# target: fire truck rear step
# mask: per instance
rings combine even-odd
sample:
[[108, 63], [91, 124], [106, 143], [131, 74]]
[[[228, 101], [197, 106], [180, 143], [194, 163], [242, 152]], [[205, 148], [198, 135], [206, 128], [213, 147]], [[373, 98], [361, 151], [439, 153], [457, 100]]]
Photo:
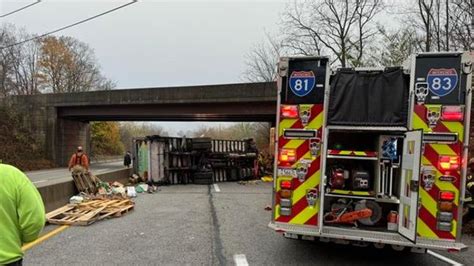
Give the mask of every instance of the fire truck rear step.
[[465, 250], [467, 246], [461, 243], [457, 242], [442, 240], [434, 240], [419, 238], [417, 239], [416, 244], [396, 233], [390, 233], [370, 231], [355, 229], [335, 228], [337, 227], [324, 226], [320, 234], [318, 227], [278, 223], [270, 223], [268, 226], [276, 231], [304, 236], [314, 236], [324, 238], [338, 239], [356, 241], [362, 241], [376, 243], [381, 243], [393, 245], [397, 245], [430, 249], [435, 249], [459, 251]]

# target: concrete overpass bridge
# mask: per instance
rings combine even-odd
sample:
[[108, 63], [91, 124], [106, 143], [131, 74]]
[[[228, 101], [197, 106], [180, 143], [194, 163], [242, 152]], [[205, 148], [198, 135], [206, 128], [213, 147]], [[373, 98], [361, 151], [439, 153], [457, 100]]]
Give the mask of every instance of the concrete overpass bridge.
[[66, 165], [68, 158], [78, 145], [89, 146], [90, 140], [89, 121], [235, 121], [274, 122], [276, 106], [276, 84], [271, 81], [261, 83], [248, 83], [178, 87], [144, 88], [59, 94], [45, 94], [30, 96], [18, 96], [12, 97], [12, 103], [24, 116], [24, 125], [32, 131], [39, 144], [44, 146], [48, 158], [60, 165]]

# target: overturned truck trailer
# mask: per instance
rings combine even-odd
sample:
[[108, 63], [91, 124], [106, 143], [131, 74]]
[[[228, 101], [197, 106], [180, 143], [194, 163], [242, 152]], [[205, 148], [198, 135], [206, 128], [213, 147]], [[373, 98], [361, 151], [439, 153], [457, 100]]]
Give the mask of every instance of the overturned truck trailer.
[[156, 183], [163, 184], [210, 184], [214, 182], [235, 181], [251, 179], [256, 177], [256, 161], [258, 152], [253, 139], [239, 140], [215, 140], [208, 138], [164, 137], [155, 135], [134, 139], [133, 147], [134, 169], [137, 174], [143, 177], [148, 177]]

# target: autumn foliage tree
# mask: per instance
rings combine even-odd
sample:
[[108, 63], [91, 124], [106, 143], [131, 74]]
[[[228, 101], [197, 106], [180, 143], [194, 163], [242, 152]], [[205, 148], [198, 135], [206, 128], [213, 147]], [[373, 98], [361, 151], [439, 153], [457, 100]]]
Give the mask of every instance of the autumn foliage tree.
[[124, 153], [124, 146], [122, 142], [121, 143], [119, 124], [118, 122], [91, 122], [91, 146], [92, 154], [97, 155], [119, 155]]
[[73, 38], [62, 36], [63, 37], [48, 36], [41, 40], [41, 55], [39, 63], [40, 68], [39, 75], [42, 80], [43, 91], [56, 93], [89, 91], [94, 90], [105, 90], [114, 88], [114, 84], [103, 77], [100, 72], [97, 62], [92, 49], [88, 45]]
[[42, 93], [63, 93], [113, 89], [116, 85], [101, 73], [100, 67], [93, 50], [89, 45], [74, 38], [65, 36], [49, 36], [32, 40], [21, 44], [15, 44], [23, 40], [32, 38], [36, 36], [28, 33], [24, 30], [16, 28], [13, 24], [0, 24], [0, 97], [5, 97], [9, 95], [28, 95]]

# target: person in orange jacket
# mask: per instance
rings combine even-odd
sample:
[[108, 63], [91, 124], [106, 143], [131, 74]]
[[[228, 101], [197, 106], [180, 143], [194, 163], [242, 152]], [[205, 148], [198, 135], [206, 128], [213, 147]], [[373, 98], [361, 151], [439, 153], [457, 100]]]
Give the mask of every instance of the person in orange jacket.
[[69, 162], [69, 171], [71, 171], [71, 170], [74, 166], [78, 165], [82, 166], [87, 172], [89, 169], [89, 160], [87, 156], [83, 151], [83, 150], [82, 146], [78, 146], [76, 153], [73, 154]]

